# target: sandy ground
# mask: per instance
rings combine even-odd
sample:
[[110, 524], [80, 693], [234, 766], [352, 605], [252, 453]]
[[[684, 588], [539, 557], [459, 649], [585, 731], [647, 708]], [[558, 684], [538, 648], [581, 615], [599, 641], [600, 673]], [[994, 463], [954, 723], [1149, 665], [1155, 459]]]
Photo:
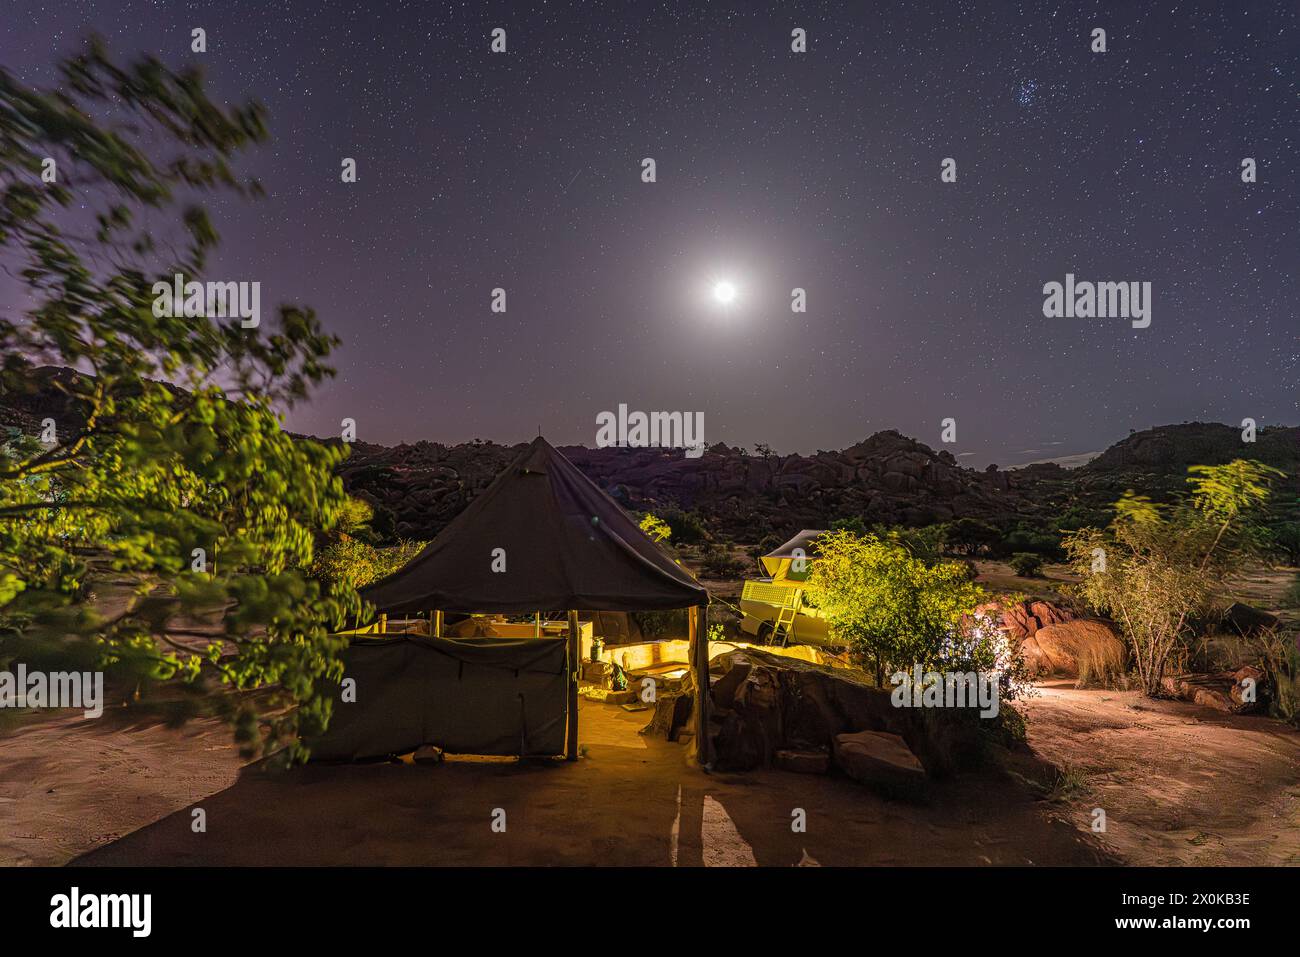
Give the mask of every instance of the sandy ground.
[[[440, 765], [383, 764], [309, 767], [286, 773], [248, 767], [234, 785], [197, 803], [207, 814], [207, 833], [193, 833], [188, 808], [77, 860], [85, 864], [245, 865], [268, 864], [347, 865], [635, 865], [1092, 864], [1108, 860], [1096, 841], [1043, 811], [1030, 789], [997, 773], [962, 778], [937, 787], [932, 804], [924, 807], [886, 802], [847, 779], [802, 776], [773, 771], [739, 775], [709, 775], [687, 766], [682, 746], [637, 735], [648, 716], [584, 700], [580, 739], [587, 753], [579, 762], [450, 760]], [[808, 822], [803, 833], [791, 827], [799, 808]], [[505, 814], [505, 833], [491, 829], [499, 808]]]
[[[580, 727], [585, 756], [578, 762], [451, 759], [441, 764], [314, 765], [286, 772], [241, 765], [224, 726], [199, 720], [178, 731], [156, 724], [50, 719], [5, 737], [0, 752], [0, 864], [324, 865], [570, 865], [1223, 864], [1300, 864], [1300, 733], [1270, 719], [1227, 716], [1189, 704], [1149, 701], [1135, 692], [1081, 691], [1056, 683], [1030, 702], [1030, 750], [1013, 757], [1006, 768], [938, 783], [928, 806], [889, 802], [847, 779], [766, 772], [708, 775], [687, 765], [682, 746], [636, 734], [648, 717], [584, 700]], [[1069, 770], [1066, 786], [1050, 789], [1056, 771], [1038, 758]], [[1095, 806], [1108, 814], [1105, 834], [1090, 829]], [[205, 811], [207, 831], [192, 830], [194, 807]], [[805, 812], [806, 832], [791, 828], [797, 808]], [[498, 809], [505, 814], [505, 833], [491, 829]]]
[[1039, 686], [1040, 695], [1028, 701], [1029, 741], [1035, 752], [1069, 775], [1076, 787], [1064, 796], [1065, 817], [1081, 829], [1090, 829], [1094, 807], [1106, 812], [1106, 832], [1096, 836], [1112, 855], [1129, 863], [1149, 865], [1300, 865], [1300, 732], [1266, 717], [1229, 715], [1184, 702], [1151, 700], [1138, 692], [1076, 690], [1065, 681]]
[[194, 721], [178, 731], [154, 722], [128, 721], [121, 711], [109, 710], [98, 720], [59, 716], [38, 721], [0, 737], [0, 865], [59, 865], [92, 848], [108, 843], [236, 783], [241, 764], [227, 726], [211, 720]]

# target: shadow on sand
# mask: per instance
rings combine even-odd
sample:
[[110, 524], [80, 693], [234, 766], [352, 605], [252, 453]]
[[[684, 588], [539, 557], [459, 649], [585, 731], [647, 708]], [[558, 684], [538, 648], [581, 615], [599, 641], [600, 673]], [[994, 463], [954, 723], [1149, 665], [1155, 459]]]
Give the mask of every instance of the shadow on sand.
[[[586, 866], [813, 865], [1083, 865], [1112, 863], [1088, 834], [1084, 820], [1073, 826], [1054, 815], [1026, 782], [997, 770], [936, 783], [925, 806], [887, 801], [846, 778], [761, 771], [744, 774], [707, 774], [687, 765], [683, 747], [636, 734], [646, 719], [604, 706], [583, 704], [585, 755], [579, 762], [451, 760], [435, 765], [392, 764], [313, 765], [285, 771], [254, 764], [244, 769], [235, 785], [71, 862], [75, 865], [303, 865]], [[206, 831], [194, 831], [195, 809], [204, 811]], [[791, 827], [800, 811], [807, 824], [802, 832]]]

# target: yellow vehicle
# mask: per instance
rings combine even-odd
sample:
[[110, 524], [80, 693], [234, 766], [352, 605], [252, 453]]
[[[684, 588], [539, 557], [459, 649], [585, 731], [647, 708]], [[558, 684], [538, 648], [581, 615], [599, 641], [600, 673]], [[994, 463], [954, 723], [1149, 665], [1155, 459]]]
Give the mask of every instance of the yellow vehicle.
[[782, 645], [804, 644], [825, 646], [831, 644], [827, 622], [818, 609], [805, 604], [804, 583], [818, 554], [815, 540], [825, 531], [806, 529], [759, 560], [770, 577], [744, 582], [741, 599], [742, 631], [756, 637], [760, 643]]

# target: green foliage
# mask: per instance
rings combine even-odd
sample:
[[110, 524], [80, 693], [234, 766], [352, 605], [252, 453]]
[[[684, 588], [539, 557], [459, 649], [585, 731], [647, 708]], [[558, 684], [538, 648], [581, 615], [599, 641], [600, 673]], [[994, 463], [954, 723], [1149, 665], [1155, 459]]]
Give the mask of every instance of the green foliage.
[[672, 529], [669, 524], [651, 513], [647, 513], [640, 519], [639, 528], [653, 540], [660, 543], [669, 540], [672, 534]]
[[1238, 459], [1224, 465], [1212, 466], [1197, 465], [1189, 467], [1188, 483], [1192, 488], [1192, 504], [1201, 513], [1210, 519], [1227, 523], [1235, 520], [1244, 513], [1259, 509], [1269, 498], [1271, 480], [1285, 477], [1285, 472], [1257, 461]]
[[1009, 564], [1019, 577], [1036, 577], [1041, 574], [1043, 565], [1042, 557], [1036, 554], [1024, 552], [1017, 552], [1011, 556]]
[[1072, 564], [1083, 580], [1076, 591], [1096, 610], [1115, 618], [1129, 642], [1144, 691], [1157, 695], [1170, 662], [1185, 658], [1194, 620], [1208, 618], [1225, 600], [1222, 583], [1229, 574], [1239, 572], [1256, 558], [1256, 537], [1249, 517], [1267, 501], [1269, 481], [1280, 473], [1262, 463], [1240, 460], [1220, 466], [1194, 466], [1189, 469], [1192, 492], [1185, 500], [1164, 506], [1130, 492], [1115, 503], [1115, 519], [1107, 530], [1084, 528], [1068, 536], [1064, 542]]
[[695, 513], [673, 508], [661, 510], [661, 518], [670, 528], [670, 541], [676, 545], [690, 545], [703, 543], [710, 539], [709, 533], [704, 523]]
[[311, 567], [313, 576], [327, 582], [338, 583], [357, 589], [386, 577], [401, 569], [426, 546], [428, 542], [403, 540], [393, 547], [375, 547], [354, 537], [344, 537], [327, 545], [318, 552]]
[[1043, 560], [1055, 560], [1063, 557], [1060, 542], [1060, 533], [1042, 525], [1021, 520], [1016, 522], [1004, 531], [997, 550], [1004, 554], [1013, 555], [1019, 552], [1036, 554]]
[[946, 547], [949, 528], [948, 524], [934, 524], [922, 527], [890, 526], [876, 525], [872, 530], [872, 534], [879, 538], [906, 548], [911, 556], [928, 564], [934, 564], [941, 560]]
[[1300, 564], [1300, 522], [1290, 521], [1271, 522], [1266, 531], [1269, 548], [1283, 561], [1293, 565]]
[[703, 573], [713, 579], [723, 579], [741, 576], [753, 571], [749, 563], [735, 556], [729, 548], [719, 545], [707, 545], [702, 547], [700, 567]]
[[1282, 608], [1295, 609], [1300, 609], [1300, 576], [1297, 576], [1290, 584], [1284, 593], [1280, 603]]
[[[68, 401], [51, 446], [13, 438], [0, 445], [0, 665], [22, 659], [34, 668], [76, 655], [144, 683], [178, 680], [199, 688], [272, 689], [268, 694], [243, 697], [232, 715], [237, 739], [247, 753], [323, 727], [331, 707], [315, 690], [340, 674], [341, 639], [330, 633], [361, 609], [355, 590], [308, 579], [316, 534], [347, 518], [349, 503], [334, 472], [346, 450], [291, 439], [281, 429], [280, 413], [330, 374], [326, 361], [338, 340], [323, 334], [312, 311], [287, 304], [258, 328], [243, 328], [238, 318], [155, 317], [152, 286], [177, 274], [199, 281], [218, 236], [204, 209], [192, 201], [208, 190], [259, 196], [258, 183], [239, 179], [230, 164], [238, 152], [266, 138], [263, 108], [255, 102], [226, 108], [209, 99], [197, 71], [174, 72], [152, 57], [119, 68], [98, 42], [63, 64], [59, 91], [36, 90], [0, 70], [0, 253], [26, 287], [26, 316], [0, 319], [0, 394], [32, 389], [40, 362], [89, 372], [53, 379]], [[45, 156], [58, 158], [58, 182], [43, 184], [39, 176]], [[109, 576], [118, 594], [111, 606], [94, 593]], [[222, 706], [232, 700], [217, 692], [208, 698]]]
[[670, 610], [634, 612], [629, 613], [629, 618], [636, 623], [643, 637], [647, 639], [668, 638], [687, 638], [689, 624], [688, 611], [684, 609], [668, 609]]
[[958, 554], [975, 555], [991, 551], [997, 547], [1001, 540], [1001, 534], [997, 528], [981, 520], [970, 518], [962, 518], [948, 524], [946, 534], [947, 544]]
[[845, 642], [856, 657], [874, 665], [877, 681], [882, 683], [886, 670], [906, 670], [917, 664], [928, 667], [940, 661], [946, 647], [986, 595], [967, 578], [966, 571], [959, 563], [941, 562], [931, 565], [914, 557], [903, 545], [843, 530], [827, 533], [819, 539], [820, 557], [814, 564], [807, 585], [814, 602], [827, 615], [832, 635]]
[[862, 516], [852, 516], [832, 520], [829, 526], [829, 531], [847, 531], [859, 535], [864, 535], [868, 533], [868, 528]]

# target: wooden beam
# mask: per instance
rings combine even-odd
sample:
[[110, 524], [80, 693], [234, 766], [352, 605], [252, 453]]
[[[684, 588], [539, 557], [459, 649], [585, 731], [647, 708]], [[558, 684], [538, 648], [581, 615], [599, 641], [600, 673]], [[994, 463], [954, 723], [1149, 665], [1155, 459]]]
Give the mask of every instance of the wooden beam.
[[577, 611], [571, 610], [568, 614], [568, 635], [566, 660], [568, 669], [567, 726], [566, 758], [570, 761], [576, 761], [578, 757], [578, 680], [581, 667], [579, 628]]
[[444, 614], [442, 610], [434, 610], [434, 617], [432, 633], [434, 637], [443, 638]]
[[688, 631], [691, 665], [696, 691], [696, 698], [692, 709], [695, 734], [697, 760], [702, 767], [709, 768], [712, 764], [711, 741], [709, 737], [709, 711], [711, 700], [709, 689], [710, 680], [707, 617], [707, 605], [691, 606], [688, 616]]

